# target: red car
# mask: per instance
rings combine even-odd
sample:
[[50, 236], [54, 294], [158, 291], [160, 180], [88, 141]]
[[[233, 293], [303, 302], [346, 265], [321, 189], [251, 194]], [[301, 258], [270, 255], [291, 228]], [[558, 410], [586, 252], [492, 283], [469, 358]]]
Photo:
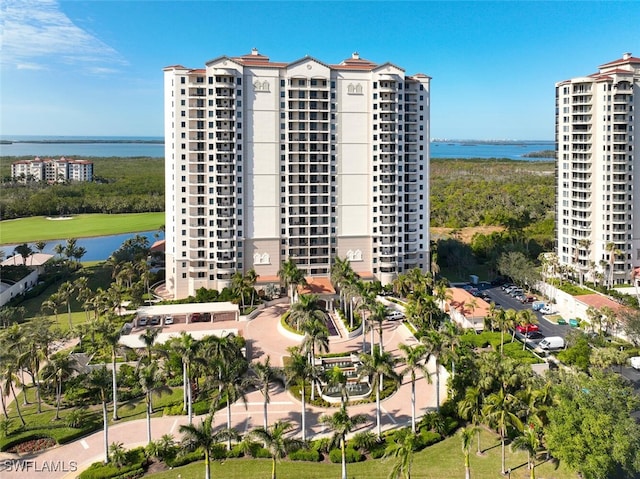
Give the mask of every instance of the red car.
[[201, 317], [200, 313], [193, 313], [191, 316], [191, 321], [192, 323], [199, 322], [201, 321]]
[[520, 325], [516, 326], [516, 331], [521, 334], [525, 334], [531, 332], [535, 332], [539, 331], [539, 329], [538, 325], [532, 324], [528, 324], [530, 325]]

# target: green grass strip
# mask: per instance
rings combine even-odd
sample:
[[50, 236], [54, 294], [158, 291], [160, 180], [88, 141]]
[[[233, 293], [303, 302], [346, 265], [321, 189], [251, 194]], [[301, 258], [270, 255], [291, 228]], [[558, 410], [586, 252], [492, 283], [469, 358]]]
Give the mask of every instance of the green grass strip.
[[74, 238], [90, 237], [158, 230], [165, 222], [164, 212], [155, 212], [153, 213], [116, 214], [96, 214], [74, 215], [71, 219], [57, 220], [48, 219], [44, 217], [35, 217], [0, 221], [0, 245]]

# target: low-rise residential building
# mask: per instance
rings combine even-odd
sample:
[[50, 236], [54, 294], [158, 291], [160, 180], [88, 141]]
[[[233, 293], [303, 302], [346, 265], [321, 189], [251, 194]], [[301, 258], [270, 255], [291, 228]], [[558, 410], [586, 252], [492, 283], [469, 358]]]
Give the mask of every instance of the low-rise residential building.
[[479, 332], [484, 330], [484, 325], [485, 319], [490, 313], [490, 304], [481, 298], [476, 297], [467, 291], [461, 288], [449, 288], [447, 291], [447, 298], [444, 307], [445, 312], [449, 313], [451, 320], [464, 329], [473, 329]]
[[21, 160], [13, 162], [11, 166], [11, 175], [15, 180], [25, 183], [31, 181], [51, 183], [69, 181], [93, 181], [93, 162], [86, 160], [69, 159], [62, 157], [58, 159], [47, 158], [43, 159], [37, 157], [32, 160]]

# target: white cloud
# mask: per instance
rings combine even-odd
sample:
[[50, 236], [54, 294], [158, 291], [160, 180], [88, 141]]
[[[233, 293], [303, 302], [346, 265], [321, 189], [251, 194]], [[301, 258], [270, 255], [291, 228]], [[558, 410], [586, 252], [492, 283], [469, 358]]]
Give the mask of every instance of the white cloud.
[[28, 63], [17, 63], [15, 67], [19, 70], [47, 70], [46, 66], [40, 64]]
[[41, 64], [60, 63], [66, 65], [74, 64], [83, 66], [88, 64], [95, 68], [96, 64], [123, 65], [127, 63], [118, 52], [94, 36], [77, 26], [63, 13], [56, 0], [3, 0], [4, 5], [1, 28], [2, 43], [0, 58], [2, 63], [24, 69], [44, 68]]

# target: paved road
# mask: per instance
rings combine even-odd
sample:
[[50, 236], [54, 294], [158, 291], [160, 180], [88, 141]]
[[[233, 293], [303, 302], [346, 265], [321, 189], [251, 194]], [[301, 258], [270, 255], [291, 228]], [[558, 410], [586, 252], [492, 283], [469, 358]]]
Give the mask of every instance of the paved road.
[[[513, 309], [517, 311], [525, 309], [531, 309], [532, 304], [524, 304], [507, 294], [498, 285], [485, 290], [493, 300], [501, 305], [503, 309]], [[540, 312], [534, 311], [537, 319], [540, 332], [546, 337], [553, 336], [558, 336], [565, 337], [570, 328], [568, 325], [560, 325], [546, 320]]]
[[[79, 470], [83, 470], [91, 464], [104, 458], [103, 433], [100, 431], [77, 441], [50, 449], [34, 456], [22, 457], [0, 452], [0, 478], [7, 479], [34, 477], [38, 479], [70, 479], [76, 477], [77, 472], [68, 470], [75, 466]], [[235, 322], [215, 325], [219, 329], [236, 328], [247, 340], [252, 360], [263, 360], [268, 354], [271, 358], [272, 364], [281, 366], [283, 357], [287, 355], [286, 348], [298, 343], [278, 333], [277, 324], [285, 307], [276, 306], [266, 310], [251, 322]], [[407, 378], [396, 393], [382, 402], [382, 426], [384, 430], [410, 424], [410, 383]], [[235, 403], [232, 408], [232, 426], [243, 433], [263, 424], [263, 401], [259, 392], [253, 391], [247, 396], [247, 406]], [[271, 402], [268, 408], [268, 423], [281, 419], [286, 419], [301, 427], [301, 404], [286, 391], [279, 387], [271, 390]], [[128, 449], [146, 444], [146, 419], [115, 424], [109, 427], [108, 443], [120, 442]], [[400, 322], [387, 322], [384, 326], [384, 349], [399, 356], [398, 343], [412, 344], [417, 341]], [[168, 433], [179, 439], [179, 426], [188, 422], [185, 416], [168, 416], [152, 419], [152, 438], [157, 439]], [[435, 384], [429, 385], [421, 376], [416, 383], [417, 417], [435, 406]], [[317, 421], [322, 414], [331, 413], [336, 409], [308, 407], [306, 418], [308, 438], [314, 438], [330, 433]], [[358, 351], [362, 344], [362, 338], [358, 337], [350, 340], [338, 338], [331, 339], [331, 352]], [[348, 407], [351, 414], [366, 414], [370, 421], [359, 430], [375, 430], [375, 403]], [[446, 396], [446, 372], [442, 369], [440, 384], [440, 397], [443, 401]], [[215, 424], [219, 427], [226, 427], [226, 412], [220, 411], [215, 418]], [[14, 470], [20, 464], [31, 469], [22, 471]], [[67, 469], [58, 471], [43, 470], [63, 466]], [[200, 329], [212, 326], [200, 324], [190, 326]], [[434, 365], [430, 363], [431, 371], [435, 371]], [[6, 462], [15, 460], [33, 462]], [[197, 416], [194, 421], [201, 420]]]

